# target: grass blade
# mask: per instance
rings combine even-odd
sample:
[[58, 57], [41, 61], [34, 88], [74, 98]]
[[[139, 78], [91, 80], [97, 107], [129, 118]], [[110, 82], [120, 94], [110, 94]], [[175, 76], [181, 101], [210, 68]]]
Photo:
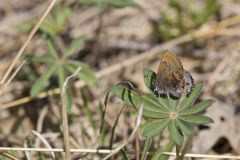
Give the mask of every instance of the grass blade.
[[141, 160], [147, 160], [148, 152], [149, 148], [150, 149], [152, 142], [152, 138], [151, 137], [147, 137], [144, 143], [144, 146], [141, 158]]

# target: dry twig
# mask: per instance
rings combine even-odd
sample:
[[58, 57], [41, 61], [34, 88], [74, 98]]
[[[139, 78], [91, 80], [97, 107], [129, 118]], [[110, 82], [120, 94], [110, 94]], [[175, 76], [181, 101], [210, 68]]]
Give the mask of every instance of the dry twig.
[[70, 148], [69, 133], [68, 125], [67, 108], [66, 99], [65, 95], [67, 87], [67, 84], [70, 79], [76, 76], [81, 69], [81, 67], [78, 67], [76, 71], [71, 75], [65, 79], [62, 89], [61, 97], [62, 105], [62, 119], [63, 129], [64, 143], [64, 147], [66, 154], [66, 156], [65, 154], [67, 160], [71, 160]]

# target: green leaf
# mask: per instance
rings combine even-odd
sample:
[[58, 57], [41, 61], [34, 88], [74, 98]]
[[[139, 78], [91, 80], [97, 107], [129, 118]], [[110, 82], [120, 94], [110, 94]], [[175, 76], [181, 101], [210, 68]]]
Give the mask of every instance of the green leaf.
[[148, 137], [147, 137], [144, 143], [144, 147], [142, 153], [141, 160], [147, 160], [148, 152], [151, 146], [152, 142], [152, 138]]
[[[156, 73], [150, 69], [146, 68], [143, 69], [144, 81], [146, 86], [151, 93], [152, 94], [156, 97], [154, 94], [154, 81], [156, 77]], [[170, 97], [170, 103], [169, 105], [169, 101], [167, 97], [165, 96], [167, 95], [160, 95], [162, 96], [157, 98], [159, 103], [163, 106], [168, 110], [170, 110], [176, 107], [178, 99]]]
[[55, 46], [52, 41], [48, 38], [46, 41], [47, 41], [47, 43], [51, 56], [56, 59], [58, 58], [57, 50]]
[[114, 0], [102, 0], [99, 2], [99, 0], [77, 0], [77, 2], [78, 2], [82, 5], [98, 5], [100, 3], [103, 3], [109, 6], [117, 8], [130, 7], [140, 7], [139, 5], [134, 2], [130, 0], [116, 0], [118, 1]]
[[151, 70], [152, 69], [145, 68], [143, 69], [144, 81], [146, 86], [151, 93], [153, 93], [154, 88], [153, 84], [156, 77], [156, 73]]
[[195, 105], [188, 109], [184, 110], [180, 112], [180, 115], [187, 115], [196, 114], [203, 111], [214, 103], [215, 101], [211, 99], [207, 99], [209, 100], [205, 100]]
[[117, 126], [120, 116], [123, 110], [123, 107], [120, 112], [119, 112], [115, 121], [112, 128], [110, 141], [109, 148], [112, 149], [113, 145], [114, 138], [116, 126]]
[[67, 49], [63, 56], [63, 58], [66, 58], [70, 56], [76, 52], [76, 51], [80, 46], [81, 45], [83, 44], [86, 39], [86, 37], [84, 36], [79, 36], [79, 37], [73, 40], [70, 45]]
[[16, 26], [19, 31], [22, 32], [27, 33], [31, 31], [35, 23], [34, 21], [30, 21], [30, 22], [20, 24]]
[[63, 67], [62, 66], [58, 66], [57, 70], [58, 72], [58, 77], [59, 87], [62, 88], [63, 86], [64, 80], [65, 82], [66, 75]]
[[48, 34], [53, 36], [57, 34], [58, 30], [56, 27], [56, 25], [55, 25], [52, 17], [50, 16], [48, 16], [47, 19], [46, 18], [42, 24], [41, 23], [40, 29], [42, 32], [47, 33], [48, 33]]
[[169, 115], [165, 108], [151, 99], [146, 96], [141, 97], [140, 95], [135, 92], [123, 87], [119, 86], [113, 86], [109, 89], [126, 103], [131, 106], [132, 106], [136, 109], [140, 109], [139, 108], [144, 102], [143, 114], [144, 116], [152, 118], [165, 118], [169, 117]]
[[56, 68], [56, 65], [55, 65], [53, 66], [52, 66], [44, 73], [42, 75], [35, 83], [32, 87], [30, 93], [31, 97], [35, 97], [39, 93], [44, 90], [44, 86], [47, 81], [49, 78], [54, 72]]
[[121, 154], [122, 160], [130, 160], [127, 155], [127, 152], [123, 149], [121, 149], [120, 153], [121, 151]]
[[65, 6], [66, 7], [62, 8], [59, 6], [55, 12], [55, 15], [54, 15], [56, 19], [55, 19], [57, 27], [59, 30], [62, 30], [65, 25], [66, 22], [71, 13], [71, 9], [70, 8]]
[[[96, 86], [98, 82], [98, 81], [94, 73], [87, 67], [82, 67], [80, 71], [77, 75], [77, 76], [79, 79], [84, 81], [87, 85], [92, 86]], [[79, 66], [68, 64], [66, 67], [69, 71], [73, 73]]]
[[143, 125], [142, 130], [142, 135], [147, 137], [151, 137], [161, 133], [166, 127], [169, 124], [170, 120], [169, 118], [165, 118], [167, 119], [153, 120], [146, 122], [147, 123]]
[[[156, 112], [169, 113], [168, 103], [165, 103], [168, 101], [164, 98], [160, 97], [161, 98], [156, 98], [155, 96], [151, 94], [147, 94], [147, 95], [142, 96], [149, 101], [153, 103], [159, 107], [160, 107], [161, 110], [158, 109], [160, 108], [156, 108], [157, 110], [154, 109], [152, 110]], [[150, 108], [149, 108], [150, 110], [152, 109]]]
[[192, 125], [190, 125], [190, 124], [179, 119], [176, 120], [177, 124], [177, 125], [185, 134], [190, 135], [192, 133], [192, 129], [193, 129]]
[[133, 1], [131, 0], [116, 0], [118, 1], [114, 0], [104, 0], [106, 1], [105, 4], [106, 2], [109, 6], [117, 8], [132, 7], [141, 7]]
[[68, 61], [66, 62], [76, 67], [80, 67], [79, 66], [83, 68], [89, 68], [88, 64], [86, 63], [80, 62], [82, 61], [70, 60], [69, 59], [65, 61]]
[[100, 101], [99, 103], [99, 108], [98, 106], [100, 115], [100, 120], [99, 135], [100, 133], [99, 138], [99, 142], [100, 140], [99, 145], [102, 146], [103, 146], [105, 139], [105, 128], [104, 124], [105, 126], [104, 119], [106, 111], [106, 107], [105, 109], [103, 105]]
[[170, 138], [168, 143], [165, 147], [161, 147], [156, 151], [151, 159], [152, 160], [168, 160], [168, 157], [170, 156], [162, 155], [161, 156], [162, 152], [171, 152], [173, 149], [174, 145], [174, 141]]
[[169, 126], [169, 130], [171, 138], [173, 139], [176, 144], [181, 145], [183, 142], [183, 136], [179, 131], [177, 125], [174, 123], [177, 121], [171, 121], [170, 125]]
[[94, 5], [98, 4], [99, 0], [77, 0], [78, 3], [82, 5]]
[[194, 87], [192, 92], [187, 96], [185, 98], [180, 105], [178, 109], [180, 111], [181, 111], [191, 106], [196, 100], [200, 94], [202, 89], [202, 86], [204, 85], [200, 84], [196, 84]]
[[192, 123], [195, 124], [204, 124], [213, 123], [214, 121], [210, 118], [206, 116], [196, 115], [188, 115], [184, 116], [179, 116], [179, 118], [186, 122]]
[[53, 36], [60, 33], [64, 28], [65, 26], [65, 24], [71, 12], [71, 9], [67, 7], [62, 8], [58, 5], [59, 6], [55, 6], [52, 12], [52, 14], [47, 17], [40, 27], [40, 30], [44, 32], [49, 34], [49, 35]]
[[49, 54], [45, 54], [39, 57], [35, 56], [30, 57], [30, 60], [34, 62], [39, 62], [44, 63], [55, 64], [56, 62], [56, 60]]

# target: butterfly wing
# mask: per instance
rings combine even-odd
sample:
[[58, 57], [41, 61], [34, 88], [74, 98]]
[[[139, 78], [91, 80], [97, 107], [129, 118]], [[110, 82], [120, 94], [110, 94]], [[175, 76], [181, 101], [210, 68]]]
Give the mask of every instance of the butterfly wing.
[[184, 89], [184, 83], [185, 85], [184, 78], [183, 80], [185, 70], [184, 70], [182, 65], [180, 61], [175, 54], [169, 51], [165, 51], [162, 58], [160, 61], [156, 79], [156, 86], [157, 90], [161, 93], [170, 93], [176, 96], [179, 96], [179, 92], [180, 94]]

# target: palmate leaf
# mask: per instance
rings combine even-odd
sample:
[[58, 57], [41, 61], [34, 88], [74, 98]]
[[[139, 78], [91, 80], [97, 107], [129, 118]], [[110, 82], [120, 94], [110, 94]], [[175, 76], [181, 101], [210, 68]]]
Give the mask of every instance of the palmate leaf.
[[138, 4], [131, 0], [117, 0], [119, 1], [113, 0], [105, 0], [106, 2], [104, 3], [106, 3], [110, 6], [117, 8], [132, 7], [140, 7]]
[[109, 89], [126, 103], [130, 106], [131, 106], [138, 110], [140, 106], [144, 103], [143, 112], [143, 116], [151, 118], [165, 118], [169, 117], [169, 115], [167, 111], [161, 104], [157, 103], [151, 99], [146, 96], [141, 96], [137, 93], [126, 88], [119, 86], [113, 86]]
[[94, 73], [89, 67], [86, 63], [83, 63], [79, 61], [73, 60], [67, 60], [68, 66], [67, 64], [68, 69], [73, 71], [73, 68], [82, 67], [81, 71], [78, 74], [79, 79], [82, 79], [87, 84], [91, 86], [97, 86], [98, 84], [98, 80]]
[[[80, 71], [79, 73], [78, 71], [77, 77], [85, 82], [87, 85], [92, 86], [96, 86], [98, 82], [97, 78], [96, 77], [92, 71], [88, 68], [87, 67], [83, 67]], [[67, 64], [66, 67], [66, 69], [73, 73], [79, 66], [75, 65]]]
[[185, 97], [183, 101], [181, 103], [178, 109], [180, 111], [181, 111], [191, 106], [196, 100], [200, 94], [202, 89], [203, 84], [202, 86], [202, 84], [196, 84], [193, 89], [191, 93], [189, 95]]
[[32, 87], [30, 93], [31, 96], [34, 97], [42, 91], [44, 90], [44, 86], [47, 81], [49, 78], [54, 72], [57, 67], [58, 66], [54, 65], [52, 66], [44, 73], [42, 75], [35, 83]]
[[176, 144], [181, 145], [183, 142], [183, 135], [180, 133], [176, 124], [176, 123], [177, 122], [172, 120], [169, 126], [169, 130], [171, 138], [173, 139]]
[[66, 23], [67, 19], [71, 13], [71, 9], [67, 7], [62, 8], [58, 5], [59, 6], [55, 6], [52, 12], [52, 14], [47, 17], [44, 21], [40, 27], [40, 31], [41, 30], [46, 33], [47, 33], [52, 36], [53, 36], [60, 33], [64, 28]]
[[199, 113], [203, 111], [214, 103], [215, 101], [211, 99], [207, 99], [209, 100], [205, 100], [187, 109], [180, 112], [179, 114], [182, 115], [188, 115], [195, 114]]
[[55, 64], [56, 62], [56, 60], [49, 54], [45, 54], [39, 57], [34, 56], [30, 56], [30, 60], [34, 62], [38, 62], [51, 64]]
[[187, 115], [185, 116], [179, 116], [180, 119], [186, 122], [194, 124], [207, 124], [215, 122], [210, 118], [206, 116], [198, 115]]
[[79, 36], [79, 37], [73, 40], [70, 45], [67, 49], [63, 56], [63, 58], [67, 58], [76, 52], [76, 51], [81, 45], [82, 44], [83, 44], [86, 39], [86, 37], [84, 36]]
[[190, 135], [192, 133], [192, 129], [193, 129], [192, 125], [188, 123], [181, 120], [182, 119], [177, 119], [176, 121], [177, 125], [179, 128], [180, 130], [181, 128], [181, 132], [182, 130], [185, 134]]
[[48, 34], [53, 36], [57, 34], [58, 33], [58, 29], [54, 22], [53, 18], [49, 15], [44, 21], [41, 25], [40, 28], [41, 31]]
[[[144, 77], [144, 81], [146, 86], [151, 93], [151, 94], [156, 96], [154, 92], [153, 93], [154, 89], [154, 81], [156, 77], [156, 73], [150, 69], [146, 68], [144, 68], [143, 73]], [[177, 102], [178, 102], [178, 98], [176, 98], [170, 97], [170, 99], [169, 101], [166, 95], [163, 94], [159, 97], [158, 95], [158, 102], [162, 104], [162, 106], [163, 106], [168, 110], [173, 110], [171, 109], [176, 108]], [[170, 100], [170, 104], [169, 103]]]
[[159, 134], [165, 129], [170, 122], [171, 120], [168, 118], [165, 119], [151, 120], [145, 123], [142, 128], [142, 135], [147, 137], [151, 137]]
[[63, 28], [67, 20], [71, 13], [71, 9], [70, 8], [66, 6], [63, 8], [59, 7], [61, 6], [56, 6], [56, 8], [54, 12], [54, 15], [56, 23], [55, 25], [57, 25], [57, 28], [60, 30]]
[[58, 76], [58, 82], [61, 89], [63, 86], [64, 81], [66, 77], [66, 74], [64, 68], [62, 66], [58, 66], [57, 70]]
[[49, 52], [51, 56], [55, 59], [59, 58], [58, 57], [57, 50], [55, 47], [55, 46], [52, 41], [48, 38], [47, 40], [47, 44], [50, 52]]
[[144, 81], [146, 86], [151, 93], [154, 94], [153, 91], [154, 89], [153, 82], [156, 77], [156, 73], [151, 70], [152, 69], [145, 68], [143, 69]]

